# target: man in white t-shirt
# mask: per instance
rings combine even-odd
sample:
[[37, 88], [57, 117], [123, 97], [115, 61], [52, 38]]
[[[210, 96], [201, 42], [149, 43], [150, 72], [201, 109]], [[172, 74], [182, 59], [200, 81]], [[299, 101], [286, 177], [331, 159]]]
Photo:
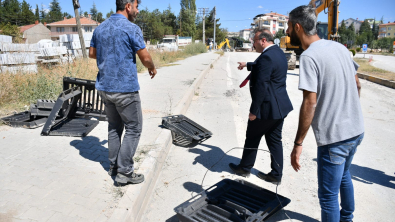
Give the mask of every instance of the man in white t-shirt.
[[[318, 37], [316, 28], [317, 18], [314, 7], [306, 6], [300, 6], [291, 11], [289, 17], [287, 34], [291, 39], [291, 45], [300, 46], [305, 50], [300, 57], [300, 70], [299, 89], [303, 91], [303, 101], [300, 112], [299, 125], [291, 157], [291, 163], [296, 172], [302, 169], [299, 160], [303, 148], [302, 144], [311, 124], [318, 145], [317, 159], [318, 183], [318, 195], [321, 207], [321, 218], [323, 222], [352, 221], [355, 208], [353, 186], [349, 169], [354, 155], [364, 136], [364, 125], [362, 111], [359, 99], [360, 85], [356, 72], [359, 66], [352, 60], [346, 47], [336, 42], [328, 40], [322, 40]], [[340, 189], [341, 211], [339, 207], [338, 194]]]

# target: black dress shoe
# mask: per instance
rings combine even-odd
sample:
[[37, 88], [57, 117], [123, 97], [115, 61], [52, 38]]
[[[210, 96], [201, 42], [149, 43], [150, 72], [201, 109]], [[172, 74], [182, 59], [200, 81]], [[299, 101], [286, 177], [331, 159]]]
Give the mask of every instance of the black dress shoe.
[[250, 172], [243, 169], [238, 165], [231, 163], [230, 162], [229, 166], [233, 171], [236, 175], [242, 176], [244, 177], [248, 177], [250, 176]]
[[266, 181], [267, 182], [277, 185], [281, 185], [281, 180], [276, 179], [273, 175], [269, 173], [270, 174], [265, 174], [261, 172], [258, 172], [257, 177], [261, 179]]

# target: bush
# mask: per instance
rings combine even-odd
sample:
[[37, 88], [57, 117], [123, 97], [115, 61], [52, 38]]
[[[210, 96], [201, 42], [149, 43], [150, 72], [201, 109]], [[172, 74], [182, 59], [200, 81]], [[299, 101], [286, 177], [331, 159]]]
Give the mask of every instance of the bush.
[[352, 49], [350, 50], [352, 53], [354, 57], [356, 53], [355, 50]]
[[361, 48], [359, 47], [357, 48], [356, 49], [357, 52], [361, 52]]
[[207, 48], [206, 48], [205, 44], [201, 43], [193, 43], [195, 44], [191, 44], [186, 46], [185, 47], [183, 51], [186, 55], [194, 55], [207, 52]]

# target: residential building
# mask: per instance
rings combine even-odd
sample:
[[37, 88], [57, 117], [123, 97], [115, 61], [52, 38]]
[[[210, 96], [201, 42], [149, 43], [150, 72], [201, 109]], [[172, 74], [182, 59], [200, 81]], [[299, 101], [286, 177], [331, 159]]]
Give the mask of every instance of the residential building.
[[46, 23], [43, 24], [36, 21], [35, 24], [34, 24], [23, 26], [20, 27], [20, 31], [23, 35], [23, 39], [25, 43], [31, 44], [36, 43], [43, 39], [51, 39], [51, 31], [46, 27]]
[[369, 22], [370, 26], [370, 28], [374, 28], [373, 27], [374, 22], [377, 26], [378, 25], [380, 24], [380, 21], [375, 21], [375, 19], [369, 18], [364, 20], [367, 20]]
[[[363, 21], [358, 20], [358, 18], [356, 19], [350, 18], [346, 20], [344, 20], [344, 21], [347, 28], [352, 24], [353, 24], [355, 29], [355, 33], [358, 33], [363, 22]], [[340, 21], [339, 26], [340, 27], [342, 23]]]
[[389, 37], [394, 38], [395, 36], [395, 21], [392, 23], [388, 22], [387, 24], [380, 24], [379, 27], [379, 34], [378, 38]]
[[239, 32], [228, 32], [227, 36], [228, 38], [235, 37], [239, 37]]
[[254, 17], [254, 23], [250, 24], [255, 28], [269, 28], [270, 32], [274, 35], [279, 31], [284, 32], [287, 30], [288, 26], [288, 16], [276, 13], [277, 12], [272, 12], [264, 14], [260, 14]]
[[[73, 18], [67, 19], [65, 16], [64, 20], [48, 24], [51, 30], [51, 39], [53, 40], [57, 40], [59, 39], [59, 35], [68, 34], [78, 34], [78, 31], [75, 18]], [[83, 34], [86, 33], [91, 33], [101, 24], [91, 19], [91, 15], [88, 16], [90, 17], [81, 17], [80, 20], [81, 25]]]
[[243, 38], [244, 40], [248, 40], [250, 39], [250, 35], [253, 30], [251, 29], [244, 29], [239, 32], [239, 37]]

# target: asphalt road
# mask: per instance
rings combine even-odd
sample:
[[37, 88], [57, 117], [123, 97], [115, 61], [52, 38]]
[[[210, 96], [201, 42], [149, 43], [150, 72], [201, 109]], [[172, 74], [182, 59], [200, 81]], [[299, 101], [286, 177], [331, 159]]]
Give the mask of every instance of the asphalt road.
[[[142, 221], [178, 221], [174, 210], [180, 205], [202, 190], [201, 186], [204, 175], [208, 171], [203, 184], [203, 190], [226, 178], [233, 179], [241, 178], [232, 174], [228, 166], [230, 162], [239, 163], [242, 151], [237, 149], [227, 153], [232, 147], [243, 147], [249, 107], [251, 101], [248, 87], [240, 89], [239, 85], [249, 73], [245, 70], [241, 71], [236, 69], [238, 61], [253, 61], [259, 54], [253, 53], [232, 52], [226, 54], [220, 58], [201, 85], [186, 115], [190, 118], [213, 132], [213, 137], [195, 146], [184, 147], [173, 145], [170, 151], [153, 192], [146, 210]], [[395, 90], [362, 80], [362, 94], [361, 101], [366, 126], [365, 139], [359, 147], [351, 168], [355, 190], [356, 208], [354, 221], [392, 221], [395, 216], [395, 160], [395, 137]], [[298, 81], [298, 69], [288, 73], [287, 87], [294, 109], [286, 118], [283, 130], [284, 160], [284, 177], [278, 193], [291, 199], [291, 203], [284, 210], [279, 212], [267, 221], [288, 221], [286, 214], [294, 221], [320, 221], [320, 209], [317, 194], [316, 143], [311, 129], [304, 142], [305, 146], [301, 158], [302, 170], [297, 173], [291, 168], [289, 156], [293, 147], [293, 142], [297, 128], [299, 111], [302, 98], [302, 93], [297, 89]], [[270, 171], [270, 155], [265, 152], [259, 152], [252, 174], [256, 174], [257, 170], [265, 172]], [[259, 179], [254, 175], [248, 178], [242, 178], [257, 185], [275, 192], [276, 187]], [[260, 148], [268, 150], [263, 137]], [[225, 157], [218, 164], [212, 167], [221, 157]]]
[[373, 60], [371, 63], [373, 66], [378, 68], [393, 72], [395, 72], [395, 56], [374, 55], [370, 54], [365, 54], [367, 55], [361, 54], [356, 54], [355, 57], [358, 58], [368, 58], [371, 56], [373, 56]]

